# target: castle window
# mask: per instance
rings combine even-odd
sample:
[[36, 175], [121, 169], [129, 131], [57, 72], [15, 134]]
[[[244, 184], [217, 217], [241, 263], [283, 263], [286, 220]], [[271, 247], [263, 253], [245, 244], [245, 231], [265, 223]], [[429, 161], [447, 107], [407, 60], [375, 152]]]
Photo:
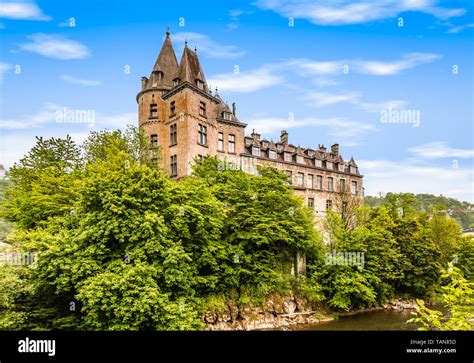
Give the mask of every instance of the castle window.
[[204, 82], [201, 80], [197, 79], [196, 82], [197, 85], [199, 89], [204, 89]]
[[158, 135], [156, 134], [152, 134], [150, 137], [151, 146], [154, 147], [156, 147], [158, 144]]
[[176, 145], [177, 143], [177, 124], [175, 123], [171, 125], [170, 126], [170, 146]]
[[198, 155], [198, 164], [203, 164], [204, 162], [204, 156], [202, 155]]
[[339, 188], [340, 188], [340, 192], [345, 192], [345, 188], [346, 184], [345, 183], [345, 179], [340, 179]]
[[304, 185], [304, 173], [298, 172], [297, 175], [297, 186], [303, 187]]
[[256, 156], [260, 156], [260, 148], [258, 147], [252, 146], [252, 155]]
[[224, 151], [224, 136], [223, 132], [219, 132], [218, 135], [218, 151]]
[[315, 166], [321, 168], [322, 166], [322, 161], [317, 159], [315, 161]]
[[170, 172], [171, 176], [177, 176], [178, 172], [177, 171], [177, 155], [172, 155], [170, 158]]
[[155, 118], [159, 115], [158, 114], [157, 104], [153, 103], [154, 104], [150, 104], [150, 118]]
[[284, 160], [287, 162], [292, 162], [293, 160], [292, 155], [291, 153], [285, 152], [284, 155]]
[[307, 187], [313, 189], [314, 187], [314, 176], [312, 174], [308, 174], [307, 183]]
[[274, 159], [278, 158], [277, 157], [277, 155], [276, 151], [272, 150], [269, 150], [269, 158]]
[[284, 171], [286, 172], [288, 179], [287, 185], [288, 183], [288, 185], [292, 185], [292, 172], [293, 171], [289, 170]]
[[308, 198], [308, 207], [312, 209], [314, 209], [314, 198]]
[[175, 114], [175, 101], [172, 101], [170, 104], [170, 116], [174, 116]]
[[356, 181], [352, 181], [351, 184], [351, 191], [353, 195], [357, 195], [357, 183]]
[[299, 155], [296, 156], [297, 163], [304, 164], [304, 157]]
[[201, 124], [198, 124], [198, 143], [203, 145], [207, 145], [207, 127]]
[[334, 186], [333, 179], [332, 177], [328, 177], [328, 191], [332, 192], [334, 190]]
[[204, 102], [200, 102], [199, 115], [205, 117], [206, 117], [206, 104]]
[[180, 79], [178, 78], [177, 78], [173, 80], [173, 86], [177, 86], [179, 83]]
[[323, 177], [319, 175], [317, 176], [316, 187], [317, 189], [322, 190], [323, 186]]
[[332, 200], [326, 200], [326, 210], [328, 210], [332, 208]]
[[229, 134], [228, 139], [228, 149], [229, 153], [235, 153], [235, 135], [231, 134]]

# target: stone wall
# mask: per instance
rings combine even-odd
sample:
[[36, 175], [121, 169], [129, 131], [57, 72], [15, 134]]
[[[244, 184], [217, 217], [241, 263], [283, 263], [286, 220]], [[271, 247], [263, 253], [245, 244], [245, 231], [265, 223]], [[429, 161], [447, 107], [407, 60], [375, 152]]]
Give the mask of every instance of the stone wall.
[[278, 294], [272, 294], [267, 297], [264, 305], [260, 306], [253, 306], [250, 304], [243, 304], [239, 306], [234, 300], [229, 300], [224, 309], [206, 311], [201, 318], [206, 325], [206, 330], [255, 330], [281, 328], [298, 324], [312, 324], [321, 321], [333, 320], [332, 318], [324, 314], [321, 309], [311, 303], [306, 299], [297, 295], [282, 296]]

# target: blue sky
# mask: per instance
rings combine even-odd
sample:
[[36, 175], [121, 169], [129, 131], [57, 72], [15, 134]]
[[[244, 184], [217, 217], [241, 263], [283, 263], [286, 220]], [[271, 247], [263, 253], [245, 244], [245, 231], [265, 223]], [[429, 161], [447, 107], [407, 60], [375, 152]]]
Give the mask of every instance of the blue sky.
[[[281, 129], [288, 129], [292, 143], [306, 147], [339, 143], [344, 159], [354, 157], [365, 177], [366, 194], [373, 195], [390, 191], [441, 194], [473, 202], [473, 115], [474, 7], [472, 1], [392, 0], [369, 1], [273, 0], [209, 2], [105, 1], [80, 0], [17, 1], [9, 0], [0, 2], [0, 78], [1, 82], [0, 127], [0, 163], [9, 167], [34, 145], [36, 135], [62, 137], [69, 133], [80, 143], [91, 129], [122, 128], [127, 124], [137, 124], [135, 94], [140, 90], [140, 76], [148, 76], [159, 52], [167, 26], [179, 61], [186, 38], [191, 48], [196, 46], [208, 82], [212, 88], [218, 87], [220, 95], [230, 103], [236, 101], [239, 120], [249, 124], [247, 134], [255, 127], [266, 138], [277, 140]], [[56, 115], [73, 110], [94, 112], [94, 123], [60, 123]]]

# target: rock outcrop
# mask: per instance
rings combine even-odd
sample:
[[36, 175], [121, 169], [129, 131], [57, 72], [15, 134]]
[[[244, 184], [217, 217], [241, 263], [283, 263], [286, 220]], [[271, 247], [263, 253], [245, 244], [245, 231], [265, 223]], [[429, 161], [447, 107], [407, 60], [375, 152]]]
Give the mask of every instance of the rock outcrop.
[[282, 296], [278, 294], [272, 294], [267, 297], [265, 303], [261, 306], [254, 306], [250, 304], [243, 304], [239, 306], [234, 300], [229, 300], [224, 309], [207, 311], [202, 316], [203, 321], [206, 325], [206, 330], [253, 330], [283, 328], [293, 325], [300, 324], [313, 324], [322, 321], [332, 320], [332, 318], [325, 315], [317, 307], [312, 305], [306, 298], [294, 295], [286, 296]]

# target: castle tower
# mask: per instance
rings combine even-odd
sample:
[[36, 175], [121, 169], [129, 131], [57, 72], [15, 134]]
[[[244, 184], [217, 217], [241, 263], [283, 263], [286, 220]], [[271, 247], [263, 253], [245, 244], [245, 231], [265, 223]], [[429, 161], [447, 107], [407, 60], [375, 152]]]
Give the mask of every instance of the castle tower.
[[210, 155], [237, 160], [239, 155], [243, 151], [245, 124], [239, 122], [235, 114], [235, 106], [233, 113], [216, 92], [214, 96], [208, 86], [196, 51], [191, 51], [186, 42], [179, 66], [167, 31], [164, 43], [149, 78], [142, 76], [142, 90], [138, 93], [137, 98], [139, 113], [139, 126], [143, 128], [151, 143], [161, 147], [161, 165], [163, 169], [169, 171], [170, 175], [179, 178], [191, 174], [194, 160]]

